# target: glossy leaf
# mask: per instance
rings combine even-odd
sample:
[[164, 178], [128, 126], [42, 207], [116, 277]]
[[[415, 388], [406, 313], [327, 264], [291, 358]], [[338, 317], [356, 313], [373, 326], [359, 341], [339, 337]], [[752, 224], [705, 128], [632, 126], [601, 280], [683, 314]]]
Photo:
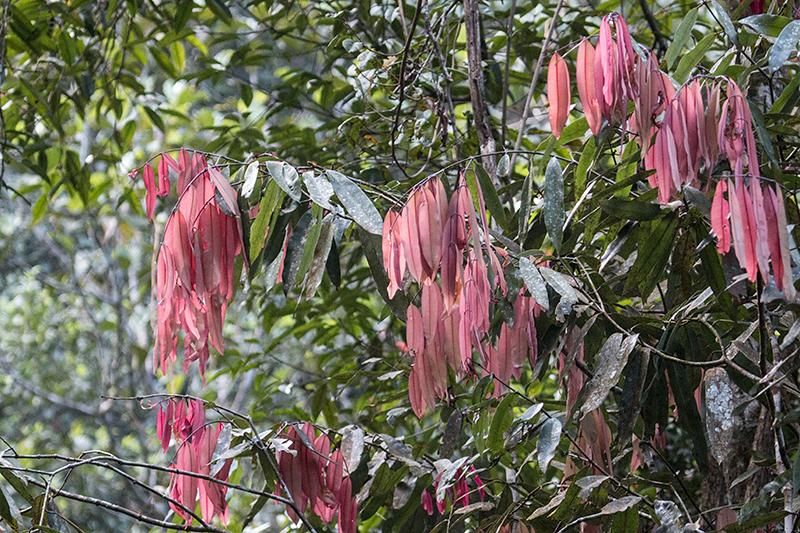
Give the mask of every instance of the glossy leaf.
[[382, 234], [383, 220], [378, 211], [360, 187], [349, 178], [337, 171], [329, 170], [326, 173], [330, 181], [337, 196], [340, 200], [349, 214], [362, 228], [371, 233], [378, 235]]
[[556, 250], [560, 249], [563, 236], [563, 226], [565, 218], [564, 205], [564, 181], [561, 166], [557, 158], [553, 157], [548, 163], [545, 174], [544, 203], [543, 207], [545, 224], [549, 235]]
[[287, 163], [282, 161], [268, 161], [265, 163], [270, 175], [278, 186], [295, 201], [300, 201], [301, 197], [301, 192], [300, 179], [296, 169]]
[[770, 50], [769, 59], [769, 67], [771, 72], [775, 72], [782, 67], [789, 58], [791, 54], [797, 51], [798, 43], [800, 40], [800, 21], [793, 20], [784, 27]]
[[547, 470], [547, 468], [554, 457], [558, 445], [560, 441], [562, 429], [562, 424], [558, 418], [550, 418], [545, 421], [540, 430], [537, 445], [537, 459], [540, 470], [544, 474]]
[[614, 333], [606, 341], [595, 359], [595, 376], [586, 384], [586, 400], [581, 410], [585, 414], [596, 409], [601, 406], [613, 386], [617, 383], [628, 360], [628, 357], [635, 347], [638, 341], [638, 334], [625, 337], [620, 333]]

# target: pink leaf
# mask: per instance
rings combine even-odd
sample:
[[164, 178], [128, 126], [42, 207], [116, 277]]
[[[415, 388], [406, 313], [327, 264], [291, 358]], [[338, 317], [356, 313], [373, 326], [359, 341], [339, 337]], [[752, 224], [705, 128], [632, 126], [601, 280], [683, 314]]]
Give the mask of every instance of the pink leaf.
[[155, 174], [153, 168], [148, 164], [144, 165], [143, 179], [146, 190], [146, 210], [148, 218], [152, 220], [154, 212], [157, 194], [158, 194], [155, 181]]
[[727, 189], [727, 185], [724, 180], [720, 180], [717, 185], [711, 208], [711, 223], [712, 229], [717, 237], [717, 248], [720, 254], [725, 254], [730, 250], [731, 240], [730, 228], [728, 222], [728, 218], [730, 210], [728, 202], [724, 197], [724, 193]]
[[750, 177], [750, 187], [752, 202], [752, 209], [756, 238], [754, 247], [757, 264], [763, 280], [768, 284], [770, 279], [769, 264], [769, 259], [770, 253], [768, 243], [768, 235], [763, 193], [758, 178]]
[[571, 97], [570, 90], [570, 82], [568, 70], [565, 62], [561, 56], [556, 52], [552, 57], [548, 68], [547, 87], [547, 97], [550, 105], [549, 110], [549, 117], [551, 130], [556, 138], [560, 137], [562, 131], [567, 121]]
[[595, 57], [595, 49], [587, 39], [583, 39], [579, 45], [576, 69], [576, 82], [578, 89], [579, 97], [588, 123], [591, 130], [594, 135], [598, 135], [601, 125], [601, 116], [600, 105], [597, 97], [594, 71]]

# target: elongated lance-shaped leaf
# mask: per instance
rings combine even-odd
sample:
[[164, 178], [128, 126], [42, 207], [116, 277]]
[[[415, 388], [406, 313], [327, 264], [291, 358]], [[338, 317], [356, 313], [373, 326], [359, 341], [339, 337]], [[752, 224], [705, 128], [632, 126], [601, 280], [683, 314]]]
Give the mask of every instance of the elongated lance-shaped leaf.
[[358, 467], [364, 448], [364, 431], [357, 427], [351, 426], [343, 430], [343, 436], [340, 447], [345, 465], [343, 465], [346, 473], [350, 474]]
[[559, 443], [562, 430], [562, 424], [558, 418], [550, 418], [543, 424], [539, 434], [537, 445], [537, 458], [539, 467], [542, 473], [546, 472], [548, 466], [554, 457], [556, 449]]
[[244, 180], [241, 189], [241, 195], [246, 199], [250, 199], [255, 187], [259, 172], [259, 161], [252, 161], [247, 167], [244, 174]]
[[301, 197], [301, 190], [300, 179], [296, 169], [287, 163], [282, 161], [268, 161], [266, 164], [268, 171], [279, 187], [295, 201], [300, 201]]
[[671, 69], [673, 64], [688, 41], [691, 36], [691, 32], [698, 17], [698, 8], [692, 8], [686, 15], [677, 29], [672, 43], [667, 50], [664, 58], [668, 69]]
[[598, 354], [595, 361], [595, 376], [586, 384], [586, 400], [581, 410], [584, 415], [600, 407], [613, 386], [617, 383], [626, 364], [630, 353], [634, 348], [638, 339], [638, 333], [623, 339], [622, 333], [613, 333], [605, 343]]
[[486, 208], [489, 212], [503, 229], [507, 231], [507, 224], [504, 209], [500, 201], [496, 188], [486, 170], [481, 165], [477, 164], [475, 168], [485, 202]]
[[344, 206], [348, 214], [363, 228], [369, 232], [378, 235], [382, 234], [383, 224], [383, 219], [377, 209], [358, 185], [346, 176], [336, 171], [328, 170], [326, 173], [337, 196]]
[[274, 226], [274, 222], [277, 215], [280, 210], [278, 208], [285, 194], [278, 187], [276, 182], [271, 180], [268, 184], [264, 195], [261, 200], [258, 214], [250, 226], [249, 243], [249, 259], [252, 264], [260, 253], [270, 233], [270, 228]]
[[690, 73], [697, 65], [717, 39], [717, 35], [712, 33], [706, 36], [695, 46], [688, 52], [683, 57], [680, 61], [673, 77], [678, 83], [684, 83], [688, 78]]
[[534, 300], [547, 311], [550, 306], [546, 283], [540, 272], [530, 259], [531, 258], [523, 257], [519, 260], [520, 272], [524, 282]]
[[523, 246], [529, 229], [529, 222], [531, 211], [531, 206], [533, 191], [533, 176], [530, 170], [523, 183], [521, 198], [521, 204], [518, 213], [518, 241], [521, 248]]
[[309, 231], [304, 242], [302, 257], [296, 273], [295, 282], [298, 285], [302, 283], [311, 264], [320, 236], [322, 229], [322, 210], [319, 206], [313, 205], [311, 210], [314, 217], [314, 222]]
[[731, 41], [738, 49], [740, 46], [737, 33], [729, 15], [724, 7], [715, 0], [712, 0], [710, 6], [716, 18]]
[[321, 283], [325, 269], [326, 262], [331, 249], [334, 235], [334, 219], [337, 215], [329, 213], [322, 219], [320, 233], [311, 260], [305, 282], [305, 291], [304, 295], [305, 299], [309, 299], [314, 296]]
[[797, 50], [798, 43], [800, 40], [800, 20], [793, 20], [785, 26], [778, 37], [770, 50], [769, 59], [769, 64], [770, 72], [773, 73], [782, 67], [784, 63], [788, 60], [791, 54]]
[[618, 440], [622, 446], [627, 445], [633, 433], [633, 428], [640, 412], [640, 402], [646, 381], [647, 371], [650, 359], [650, 352], [647, 348], [634, 353], [629, 363], [619, 404]]
[[314, 215], [309, 209], [302, 216], [295, 227], [286, 247], [286, 255], [284, 261], [284, 267], [282, 275], [284, 292], [287, 292], [295, 286], [295, 280], [300, 267], [303, 255], [304, 246], [308, 238], [309, 233], [316, 222]]
[[612, 501], [607, 504], [601, 509], [600, 513], [604, 515], [616, 514], [624, 511], [639, 503], [643, 499], [639, 496], [630, 496], [630, 495]]
[[553, 157], [548, 164], [545, 173], [544, 206], [544, 220], [547, 231], [556, 250], [560, 250], [563, 236], [563, 226], [565, 218], [564, 205], [564, 183], [562, 170], [557, 158]]
[[514, 420], [513, 409], [518, 400], [517, 394], [508, 394], [500, 403], [491, 422], [488, 439], [488, 445], [490, 450], [494, 453], [499, 453], [503, 451], [504, 443], [503, 435], [509, 428]]

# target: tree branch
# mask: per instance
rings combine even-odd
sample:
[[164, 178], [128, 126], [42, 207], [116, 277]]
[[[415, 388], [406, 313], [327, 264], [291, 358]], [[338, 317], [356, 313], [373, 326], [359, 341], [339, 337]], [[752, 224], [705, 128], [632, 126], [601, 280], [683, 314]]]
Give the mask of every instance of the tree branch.
[[489, 157], [484, 157], [484, 165], [487, 172], [492, 178], [494, 185], [499, 188], [499, 182], [496, 175], [496, 162], [493, 155], [496, 145], [489, 122], [489, 115], [486, 103], [485, 89], [480, 46], [480, 17], [478, 0], [463, 0], [466, 35], [466, 41], [469, 75], [470, 97], [474, 115], [476, 130], [480, 146], [481, 154]]

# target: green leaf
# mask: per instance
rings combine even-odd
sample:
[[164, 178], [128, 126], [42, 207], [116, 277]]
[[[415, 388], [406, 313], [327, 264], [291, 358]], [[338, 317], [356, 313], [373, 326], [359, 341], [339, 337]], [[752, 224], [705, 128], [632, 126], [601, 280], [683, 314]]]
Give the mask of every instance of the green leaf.
[[560, 420], [556, 418], [550, 418], [545, 421], [540, 430], [537, 445], [537, 461], [542, 474], [545, 474], [550, 463], [555, 456], [555, 452], [560, 441], [562, 429], [562, 424]]
[[249, 199], [254, 191], [255, 185], [259, 175], [259, 161], [252, 161], [247, 167], [244, 174], [244, 180], [241, 187], [241, 194], [245, 199]]
[[626, 200], [616, 197], [612, 197], [607, 200], [601, 201], [600, 205], [604, 212], [621, 220], [636, 220], [640, 221], [647, 220], [652, 220], [657, 218], [663, 213], [660, 205], [648, 202], [644, 202], [639, 200]]
[[48, 192], [43, 190], [41, 196], [37, 200], [32, 209], [32, 224], [38, 223], [46, 213], [50, 198]]
[[643, 349], [633, 353], [625, 372], [625, 380], [619, 402], [619, 410], [617, 434], [618, 441], [623, 448], [629, 442], [633, 433], [633, 429], [640, 412], [640, 404], [646, 380], [647, 371], [650, 359], [650, 350]]
[[286, 256], [284, 260], [284, 268], [282, 277], [284, 293], [286, 293], [294, 287], [302, 258], [305, 244], [308, 238], [309, 233], [316, 222], [311, 210], [307, 210], [301, 217], [294, 229], [286, 247]]
[[503, 229], [507, 231], [507, 224], [505, 216], [505, 212], [498, 196], [497, 191], [490, 177], [482, 165], [476, 163], [475, 169], [482, 191], [486, 207], [489, 212]]
[[262, 249], [266, 241], [268, 234], [272, 233], [270, 226], [273, 224], [277, 209], [283, 197], [283, 192], [279, 189], [277, 183], [271, 179], [267, 186], [266, 191], [259, 205], [259, 212], [251, 226], [249, 242], [249, 257], [251, 265], [255, 261]]
[[315, 220], [305, 238], [302, 256], [298, 269], [295, 275], [295, 283], [299, 285], [302, 283], [311, 264], [319, 239], [322, 229], [322, 209], [318, 206], [314, 205], [312, 208]]
[[556, 250], [559, 251], [562, 243], [563, 231], [563, 226], [565, 218], [564, 205], [564, 181], [561, 166], [556, 157], [552, 157], [548, 163], [545, 174], [544, 203], [543, 208], [545, 225]]
[[636, 508], [630, 508], [623, 512], [619, 513], [614, 516], [611, 529], [611, 533], [637, 533], [639, 526], [639, 515]]
[[732, 318], [736, 318], [736, 312], [733, 305], [731, 295], [726, 289], [726, 280], [720, 256], [714, 246], [709, 245], [702, 248], [699, 253], [701, 261], [701, 265], [704, 276], [715, 294], [722, 309]]
[[383, 227], [383, 220], [377, 209], [358, 185], [346, 176], [336, 171], [328, 170], [326, 173], [330, 181], [337, 196], [342, 203], [348, 213], [355, 221], [360, 226], [372, 234], [381, 235]]
[[793, 464], [793, 472], [792, 495], [793, 499], [797, 498], [800, 493], [800, 453], [796, 453], [795, 458]]
[[[775, 167], [780, 169], [780, 165], [776, 158], [771, 135], [767, 129], [764, 118], [759, 106], [755, 103], [748, 100], [747, 102], [751, 113], [752, 121], [756, 127], [756, 132], [768, 157]], [[798, 33], [800, 37], [800, 27], [798, 27]]]
[[611, 390], [620, 378], [629, 356], [638, 341], [638, 333], [624, 338], [622, 333], [614, 333], [605, 342], [595, 359], [595, 372], [593, 377], [586, 385], [585, 389], [586, 399], [581, 411], [584, 415], [600, 407]]
[[513, 410], [519, 398], [516, 394], [511, 393], [506, 395], [504, 399], [499, 404], [491, 422], [487, 442], [489, 449], [495, 454], [500, 454], [504, 448], [504, 434], [509, 428], [514, 420]]
[[243, 83], [240, 86], [240, 95], [242, 100], [245, 105], [249, 107], [251, 105], [253, 97], [253, 89], [249, 84]]
[[525, 284], [535, 301], [547, 311], [550, 307], [546, 284], [544, 279], [538, 269], [528, 257], [521, 257], [519, 261], [520, 273]]
[[273, 179], [283, 191], [284, 191], [294, 200], [299, 202], [301, 198], [301, 188], [299, 176], [295, 168], [283, 161], [268, 161], [266, 164], [268, 170]]
[[577, 483], [572, 483], [564, 494], [563, 499], [556, 510], [552, 515], [553, 520], [564, 520], [574, 515], [582, 503], [579, 496], [581, 489]]
[[724, 7], [715, 0], [712, 0], [710, 7], [717, 20], [718, 20], [726, 34], [733, 44], [738, 48], [740, 46], [737, 33], [731, 20], [730, 17]]
[[668, 371], [669, 382], [678, 410], [678, 424], [691, 438], [693, 445], [692, 454], [701, 472], [707, 472], [709, 467], [708, 460], [709, 453], [706, 441], [705, 429], [694, 398], [694, 390], [690, 384], [685, 368], [681, 364], [668, 361], [664, 361]]
[[226, 3], [222, 0], [207, 0], [206, 5], [215, 15], [219, 19], [226, 23], [230, 23], [232, 19], [232, 14]]
[[594, 136], [590, 136], [583, 148], [575, 173], [575, 192], [576, 200], [585, 192], [588, 175], [588, 171], [594, 159], [596, 148]]
[[166, 128], [162, 119], [154, 110], [149, 107], [143, 106], [142, 107], [148, 117], [155, 127], [156, 127], [163, 132], [166, 133]]
[[800, 85], [800, 74], [799, 72], [783, 90], [780, 96], [773, 104], [769, 112], [770, 113], [781, 113], [789, 100], [795, 95], [797, 90]]
[[613, 500], [607, 504], [601, 509], [600, 513], [604, 515], [608, 515], [620, 513], [625, 511], [631, 509], [641, 501], [642, 501], [642, 497], [629, 495], [618, 499]]
[[691, 32], [698, 17], [698, 8], [692, 8], [686, 15], [681, 22], [675, 33], [673, 41], [667, 50], [664, 59], [666, 63], [667, 69], [671, 69], [675, 60], [678, 57], [691, 36]]
[[[30, 505], [34, 502], [34, 498], [29, 491], [27, 487], [27, 483], [13, 471], [8, 468], [0, 467], [0, 475], [2, 475], [21, 497], [22, 496]], [[6, 464], [11, 465], [6, 461], [2, 459], [2, 464]]]
[[533, 176], [530, 170], [523, 183], [520, 207], [518, 213], [518, 242], [521, 247], [523, 245], [528, 233], [530, 219], [533, 190]]
[[677, 69], [673, 77], [680, 85], [686, 82], [691, 72], [697, 65], [714, 43], [716, 39], [717, 35], [712, 33], [707, 35], [687, 53], [683, 57], [679, 62]]
[[566, 125], [562, 131], [561, 135], [558, 139], [557, 143], [560, 147], [583, 137], [588, 129], [588, 122], [584, 116], [572, 121]]
[[744, 26], [752, 28], [761, 34], [777, 38], [786, 25], [793, 21], [791, 18], [777, 15], [762, 14], [745, 17], [738, 22]]
[[505, 177], [509, 175], [510, 171], [510, 159], [508, 154], [504, 153], [502, 157], [499, 160], [497, 164], [497, 177]]
[[322, 220], [321, 227], [318, 240], [314, 249], [308, 271], [304, 296], [306, 300], [313, 297], [319, 287], [322, 280], [328, 255], [330, 252], [334, 234], [334, 220], [336, 215], [332, 213], [328, 213]]
[[[640, 158], [636, 154], [639, 150], [638, 144], [629, 141], [626, 145], [622, 155], [621, 162], [619, 163], [615, 179], [616, 184], [626, 182], [631, 176], [635, 175]], [[623, 198], [627, 198], [630, 195], [631, 185], [621, 187], [613, 195]]]
[[0, 517], [15, 529], [18, 523], [23, 520], [18, 507], [4, 485], [0, 484]]
[[771, 48], [769, 55], [769, 64], [770, 72], [773, 73], [780, 69], [789, 58], [791, 54], [797, 50], [798, 42], [800, 39], [800, 20], [794, 20], [785, 26]]
[[678, 218], [676, 213], [672, 212], [661, 219], [650, 232], [641, 230], [638, 255], [630, 271], [625, 286], [625, 293], [628, 294], [633, 287], [639, 287], [642, 297], [647, 298], [659, 280], [664, 269], [675, 241], [678, 229]]

